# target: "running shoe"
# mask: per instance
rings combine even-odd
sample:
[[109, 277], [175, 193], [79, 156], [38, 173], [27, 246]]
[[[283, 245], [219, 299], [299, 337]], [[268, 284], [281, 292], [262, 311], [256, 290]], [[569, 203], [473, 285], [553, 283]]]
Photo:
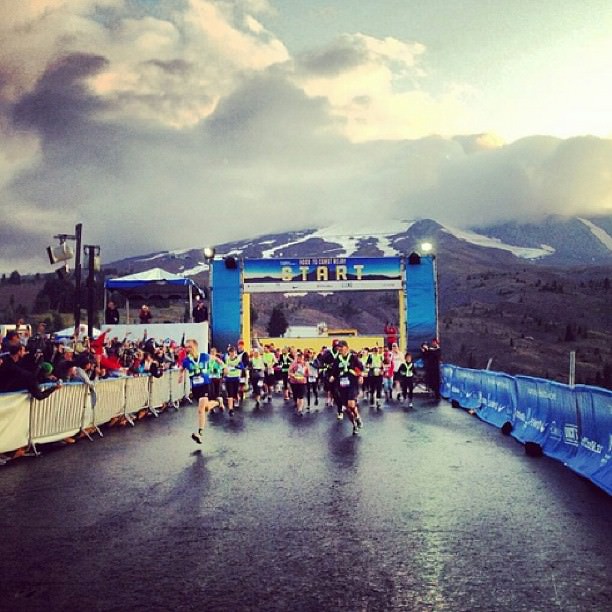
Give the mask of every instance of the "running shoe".
[[352, 435], [353, 433], [353, 435], [357, 435], [358, 433], [358, 429], [357, 425], [353, 425]]
[[229, 416], [232, 417], [233, 417], [234, 413], [234, 409], [232, 408], [230, 408], [229, 411]]
[[360, 429], [363, 427], [363, 423], [360, 417], [356, 417], [355, 421], [355, 425]]
[[202, 438], [200, 434], [198, 433], [192, 433], [191, 438], [198, 444], [202, 444]]
[[339, 413], [337, 413], [337, 419], [338, 421], [342, 421], [343, 419], [343, 413], [341, 412]]
[[413, 408], [413, 404], [412, 402], [408, 402], [410, 403], [408, 404], [409, 408]]

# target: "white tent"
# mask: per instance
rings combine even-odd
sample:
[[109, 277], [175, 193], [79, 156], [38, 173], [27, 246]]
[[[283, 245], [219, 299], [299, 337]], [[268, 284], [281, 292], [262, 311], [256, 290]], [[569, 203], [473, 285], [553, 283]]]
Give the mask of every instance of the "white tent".
[[[59, 339], [68, 339], [73, 337], [75, 331], [75, 327], [71, 327], [55, 332], [55, 337]], [[85, 324], [81, 324], [79, 327], [79, 333], [78, 335], [80, 339], [85, 338], [88, 334], [88, 326]], [[92, 328], [92, 334], [94, 339], [98, 337], [102, 332], [96, 328]]]

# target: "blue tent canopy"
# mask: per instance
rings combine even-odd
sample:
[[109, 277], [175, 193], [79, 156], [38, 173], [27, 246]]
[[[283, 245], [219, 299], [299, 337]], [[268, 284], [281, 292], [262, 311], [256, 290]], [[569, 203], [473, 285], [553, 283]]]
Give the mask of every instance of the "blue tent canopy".
[[[193, 290], [205, 296], [205, 291], [201, 290], [195, 282], [190, 278], [169, 272], [160, 268], [153, 268], [142, 272], [118, 278], [106, 279], [104, 285], [105, 289], [110, 292], [116, 291], [126, 296], [126, 306], [128, 322], [130, 317], [130, 296], [134, 299], [146, 295], [150, 296], [163, 295], [171, 298], [175, 296], [177, 289], [183, 287], [188, 290], [189, 310], [193, 314]], [[107, 292], [104, 291], [104, 306], [106, 310]]]

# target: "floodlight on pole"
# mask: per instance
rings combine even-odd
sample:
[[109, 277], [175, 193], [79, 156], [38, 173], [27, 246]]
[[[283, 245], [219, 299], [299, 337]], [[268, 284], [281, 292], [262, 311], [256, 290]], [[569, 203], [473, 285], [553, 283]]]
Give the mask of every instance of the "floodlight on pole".
[[66, 237], [60, 237], [60, 242], [59, 246], [53, 247], [49, 246], [46, 250], [49, 258], [50, 264], [54, 264], [67, 261], [74, 257], [74, 251], [70, 245], [65, 242]]
[[430, 242], [426, 241], [422, 243], [421, 242], [420, 248], [421, 246], [421, 252], [424, 254], [432, 253], [431, 252], [433, 249], [433, 244]]
[[210, 260], [214, 258], [216, 251], [214, 247], [205, 247], [203, 250], [204, 257], [208, 260]]

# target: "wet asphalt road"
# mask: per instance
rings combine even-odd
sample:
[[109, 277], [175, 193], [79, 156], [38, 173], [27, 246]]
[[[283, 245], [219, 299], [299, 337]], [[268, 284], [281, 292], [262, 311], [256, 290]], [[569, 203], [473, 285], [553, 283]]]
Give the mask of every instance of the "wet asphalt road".
[[348, 422], [337, 423], [331, 408], [298, 419], [281, 399], [257, 413], [249, 405], [230, 422], [226, 415], [215, 415], [205, 433], [205, 444], [199, 448], [189, 439], [197, 415], [193, 405], [138, 423], [136, 428], [107, 430], [104, 438], [54, 450], [45, 448], [43, 457], [15, 461], [0, 470], [0, 610], [336, 610], [612, 610], [612, 498], [552, 460], [527, 458], [520, 444], [445, 402], [436, 407], [423, 398], [408, 412], [394, 404], [379, 414], [364, 408], [364, 433], [353, 438]]

